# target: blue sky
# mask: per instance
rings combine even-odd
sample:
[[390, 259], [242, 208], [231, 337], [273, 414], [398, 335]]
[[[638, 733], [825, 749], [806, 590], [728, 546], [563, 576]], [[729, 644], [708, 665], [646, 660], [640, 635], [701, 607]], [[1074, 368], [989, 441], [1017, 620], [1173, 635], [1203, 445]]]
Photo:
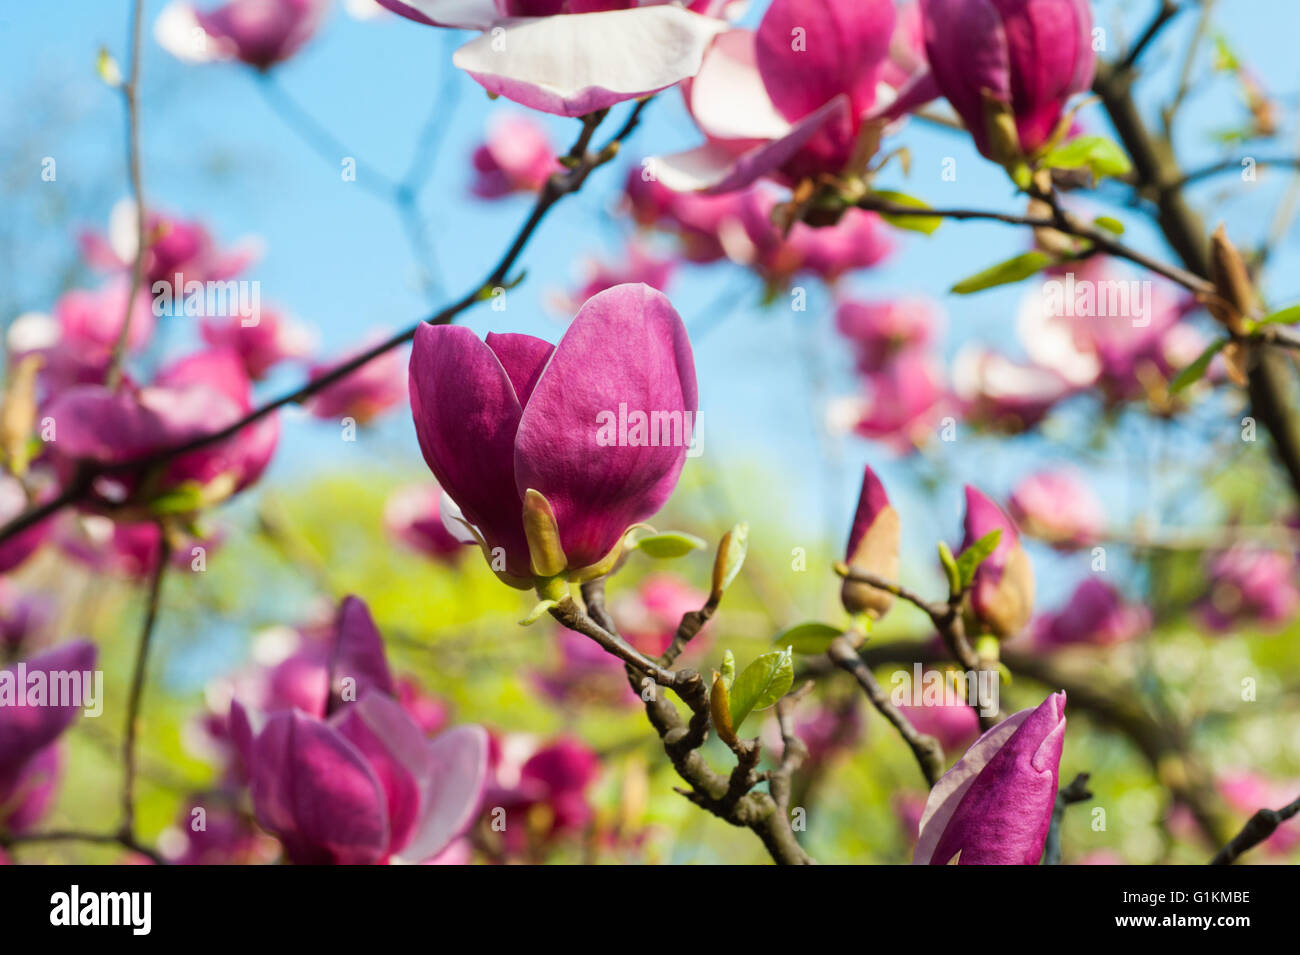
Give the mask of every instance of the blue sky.
[[[392, 208], [339, 176], [339, 167], [316, 154], [268, 108], [249, 70], [231, 65], [185, 65], [171, 58], [148, 33], [145, 44], [141, 101], [145, 182], [149, 201], [207, 222], [224, 241], [255, 233], [266, 241], [266, 256], [247, 277], [261, 280], [263, 301], [281, 304], [319, 331], [322, 355], [336, 354], [381, 329], [394, 329], [429, 311], [409, 246]], [[843, 534], [864, 461], [879, 468], [917, 530], [907, 547], [924, 560], [936, 536], [956, 533], [961, 482], [973, 479], [1000, 496], [1035, 463], [1061, 453], [1045, 440], [963, 441], [941, 451], [943, 512], [922, 515], [916, 462], [894, 463], [885, 451], [857, 438], [826, 439], [819, 434], [819, 401], [855, 390], [850, 358], [831, 330], [825, 292], [814, 289], [807, 313], [759, 306], [759, 284], [736, 267], [682, 270], [668, 292], [689, 325], [707, 318], [721, 299], [735, 304], [696, 346], [708, 461], [724, 471], [736, 460], [765, 464], [772, 484], [747, 493], [765, 504], [755, 522]], [[448, 297], [458, 296], [494, 263], [528, 210], [526, 198], [487, 203], [468, 197], [469, 157], [491, 113], [518, 107], [488, 100], [476, 84], [450, 67], [450, 52], [461, 37], [392, 17], [358, 23], [336, 7], [320, 35], [276, 74], [279, 83], [358, 157], [395, 177], [404, 171], [426, 117], [438, 102], [438, 151], [420, 201], [436, 250], [436, 277]], [[73, 225], [102, 225], [113, 202], [125, 194], [120, 101], [95, 76], [98, 47], [123, 55], [129, 0], [65, 0], [59, 3], [6, 3], [0, 10], [0, 81], [9, 92], [0, 108], [6, 170], [32, 168], [31, 188], [65, 189], [74, 217], [37, 218], [30, 198], [17, 198], [5, 216], [19, 234], [6, 301], [11, 311], [48, 308], [62, 268], [73, 254]], [[1019, 288], [960, 299], [944, 294], [951, 282], [1019, 251], [1028, 238], [1000, 225], [948, 223], [931, 239], [900, 232], [896, 256], [846, 283], [855, 294], [873, 298], [920, 294], [939, 299], [947, 314], [946, 353], [972, 338], [1010, 347]], [[579, 282], [581, 258], [618, 256], [626, 228], [608, 215], [625, 166], [603, 169], [549, 217], [522, 262], [529, 274], [503, 314], [480, 308], [465, 319], [475, 330], [525, 331], [556, 339], [564, 325], [546, 302]], [[883, 182], [944, 205], [1014, 208], [1014, 197], [1002, 171], [979, 158], [962, 135], [912, 122], [899, 138], [912, 152], [912, 176]], [[422, 468], [408, 417], [400, 413], [354, 445], [343, 444], [332, 425], [291, 418], [271, 478], [282, 482], [319, 468], [375, 465], [419, 474]], [[1300, 16], [1285, 4], [1224, 0], [1218, 18], [1226, 34], [1286, 105], [1297, 97], [1294, 41]], [[1226, 181], [1209, 182], [1195, 193], [1244, 240], [1261, 234], [1284, 186], [1284, 173], [1262, 174], [1259, 188], [1226, 204], [1218, 200]], [[1196, 163], [1230, 155], [1206, 136], [1241, 116], [1230, 89], [1199, 91], [1189, 104], [1179, 144]], [[692, 145], [698, 139], [675, 93], [652, 104], [626, 158]], [[1108, 502], [1126, 514], [1141, 510], [1157, 490], [1134, 478], [1133, 462], [1153, 451], [1148, 431], [1135, 427], [1129, 453], [1102, 461]], [[1140, 88], [1147, 107], [1167, 97], [1193, 19], [1190, 15], [1169, 29], [1149, 58], [1153, 72]], [[1110, 55], [1139, 30], [1155, 3], [1099, 4]], [[1294, 232], [1272, 262], [1270, 291], [1279, 303], [1300, 297]], [[1130, 226], [1130, 241], [1167, 257], [1158, 240], [1130, 210], [1107, 208]], [[558, 148], [569, 143], [577, 123], [544, 117]], [[58, 158], [59, 180], [42, 185], [36, 170], [44, 155]], [[1084, 428], [1090, 410], [1064, 414], [1060, 428]], [[959, 165], [955, 183], [940, 179], [940, 163], [950, 155]], [[288, 374], [269, 382], [268, 394], [293, 384]], [[163, 3], [146, 3], [150, 27]], [[1106, 131], [1093, 109], [1084, 124]]]

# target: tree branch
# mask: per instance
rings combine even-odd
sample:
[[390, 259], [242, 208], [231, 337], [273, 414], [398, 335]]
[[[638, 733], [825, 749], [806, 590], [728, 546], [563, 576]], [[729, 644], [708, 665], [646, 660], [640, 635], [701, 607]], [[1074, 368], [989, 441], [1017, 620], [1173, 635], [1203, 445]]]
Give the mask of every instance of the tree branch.
[[1237, 835], [1232, 838], [1210, 861], [1210, 865], [1229, 865], [1236, 861], [1242, 854], [1269, 838], [1280, 825], [1300, 813], [1300, 797], [1278, 810], [1264, 808], [1257, 811]]

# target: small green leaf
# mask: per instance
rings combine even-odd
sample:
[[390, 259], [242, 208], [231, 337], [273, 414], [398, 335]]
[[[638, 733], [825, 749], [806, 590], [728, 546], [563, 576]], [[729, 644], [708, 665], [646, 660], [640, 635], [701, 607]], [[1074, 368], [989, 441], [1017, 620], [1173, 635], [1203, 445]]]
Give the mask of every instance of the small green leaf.
[[1054, 258], [1042, 252], [1030, 251], [990, 267], [957, 283], [950, 289], [953, 293], [963, 295], [1006, 284], [1017, 282], [1035, 274], [1055, 262]]
[[818, 622], [807, 622], [790, 628], [777, 635], [773, 640], [774, 644], [791, 647], [795, 653], [812, 655], [826, 652], [832, 641], [844, 632], [841, 628]]
[[547, 599], [538, 602], [531, 610], [527, 616], [520, 621], [520, 626], [528, 626], [534, 623], [543, 615], [553, 607], [558, 606], [558, 601], [551, 599]]
[[1125, 231], [1125, 226], [1119, 220], [1106, 216], [1099, 216], [1093, 220], [1096, 226], [1117, 235], [1122, 235]]
[[149, 504], [150, 511], [157, 515], [166, 515], [187, 514], [202, 509], [205, 500], [204, 486], [195, 481], [186, 481], [176, 487], [152, 499]]
[[1131, 164], [1127, 156], [1119, 146], [1107, 137], [1096, 135], [1084, 135], [1073, 139], [1049, 151], [1042, 161], [1049, 167], [1068, 169], [1088, 167], [1096, 178], [1124, 175], [1131, 170]]
[[793, 651], [788, 648], [783, 651], [773, 651], [759, 656], [737, 677], [729, 691], [732, 726], [737, 732], [751, 712], [768, 708], [776, 703], [790, 688], [793, 682]]
[[712, 594], [718, 598], [731, 585], [743, 565], [747, 553], [748, 537], [748, 524], [743, 522], [737, 524], [723, 536], [716, 555], [712, 578]]
[[962, 592], [961, 574], [954, 556], [946, 543], [941, 540], [938, 544], [938, 554], [945, 571], [949, 586], [949, 593], [954, 597]]
[[720, 677], [725, 687], [728, 689], [733, 685], [736, 673], [735, 660], [734, 655], [730, 649], [724, 651], [720, 674]]
[[1174, 377], [1169, 386], [1170, 395], [1177, 394], [1202, 378], [1205, 374], [1214, 356], [1228, 344], [1227, 338], [1213, 342], [1190, 364], [1184, 368]]
[[962, 591], [970, 586], [979, 567], [993, 552], [997, 547], [1002, 535], [1002, 528], [995, 528], [975, 541], [963, 550], [956, 560], [956, 564]]
[[1273, 313], [1251, 324], [1251, 329], [1261, 326], [1275, 324], [1291, 325], [1300, 322], [1300, 303]]
[[[942, 223], [942, 218], [938, 216], [898, 215], [880, 212], [881, 218], [896, 227], [929, 235], [936, 231]], [[908, 194], [886, 190], [872, 191], [872, 196], [893, 205], [923, 210], [931, 208], [926, 202]]]
[[660, 559], [671, 559], [683, 557], [693, 551], [707, 546], [704, 540], [696, 536], [680, 532], [665, 532], [648, 536], [637, 541], [634, 546], [653, 558]]

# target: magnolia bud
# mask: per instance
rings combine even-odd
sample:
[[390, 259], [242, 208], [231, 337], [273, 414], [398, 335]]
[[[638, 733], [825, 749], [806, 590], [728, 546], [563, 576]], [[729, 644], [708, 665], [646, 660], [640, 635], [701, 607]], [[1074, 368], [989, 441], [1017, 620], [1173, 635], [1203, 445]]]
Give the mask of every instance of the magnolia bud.
[[[882, 484], [871, 469], [866, 467], [858, 504], [844, 559], [849, 568], [892, 580], [897, 577], [899, 562], [900, 526], [898, 514], [890, 505]], [[866, 613], [873, 618], [881, 618], [894, 603], [894, 595], [863, 582], [845, 578], [841, 591], [841, 603], [851, 614]]]

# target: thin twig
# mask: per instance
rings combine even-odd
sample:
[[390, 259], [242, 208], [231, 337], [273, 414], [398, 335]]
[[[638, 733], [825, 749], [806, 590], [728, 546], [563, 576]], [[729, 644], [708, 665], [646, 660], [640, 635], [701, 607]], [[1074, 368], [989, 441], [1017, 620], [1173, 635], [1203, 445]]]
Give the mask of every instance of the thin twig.
[[1300, 797], [1278, 810], [1263, 808], [1256, 812], [1237, 835], [1224, 846], [1209, 862], [1213, 865], [1228, 865], [1233, 863], [1244, 853], [1269, 838], [1280, 825], [1300, 813]]

